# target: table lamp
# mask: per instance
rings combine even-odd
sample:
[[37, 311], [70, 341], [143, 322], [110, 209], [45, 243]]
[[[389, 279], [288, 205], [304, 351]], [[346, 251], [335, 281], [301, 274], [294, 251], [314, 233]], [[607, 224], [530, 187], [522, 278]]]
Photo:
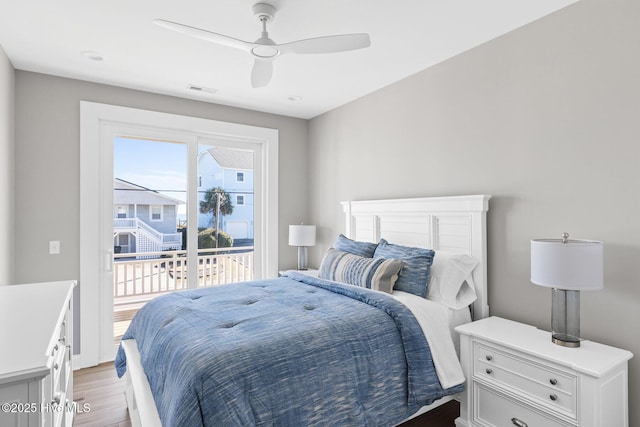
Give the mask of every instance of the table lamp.
[[569, 347], [580, 347], [580, 290], [595, 290], [603, 288], [603, 245], [601, 241], [583, 240], [569, 240], [569, 233], [563, 233], [562, 239], [537, 239], [531, 240], [531, 282], [537, 285], [552, 288], [552, 342], [559, 345]]
[[316, 245], [316, 225], [305, 225], [301, 224], [299, 225], [289, 225], [289, 246], [298, 246], [298, 261], [297, 270], [307, 270], [308, 268], [307, 259], [308, 261], [307, 247]]

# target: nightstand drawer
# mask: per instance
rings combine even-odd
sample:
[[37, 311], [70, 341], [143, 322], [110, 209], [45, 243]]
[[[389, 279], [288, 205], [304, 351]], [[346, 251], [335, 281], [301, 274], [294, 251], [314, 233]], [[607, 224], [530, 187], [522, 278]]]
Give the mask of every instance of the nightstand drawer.
[[467, 383], [466, 390], [461, 394], [460, 416], [456, 421], [457, 427], [512, 427], [518, 425], [532, 427], [568, 426], [579, 427], [629, 427], [628, 416], [628, 361], [633, 355], [628, 351], [588, 341], [581, 341], [581, 348], [564, 348], [553, 343], [549, 332], [524, 324], [497, 317], [489, 317], [456, 327], [456, 331], [460, 334], [460, 359]]
[[474, 347], [474, 376], [492, 384], [499, 386], [509, 391], [524, 395], [525, 398], [534, 400], [555, 412], [576, 419], [576, 400], [577, 381], [575, 376], [565, 372], [542, 365], [531, 358], [526, 359], [509, 354], [497, 348], [475, 342]]
[[500, 427], [571, 427], [572, 425], [524, 406], [513, 400], [490, 389], [478, 384], [474, 384], [474, 394], [477, 400], [476, 411], [474, 415], [474, 420], [483, 426]]

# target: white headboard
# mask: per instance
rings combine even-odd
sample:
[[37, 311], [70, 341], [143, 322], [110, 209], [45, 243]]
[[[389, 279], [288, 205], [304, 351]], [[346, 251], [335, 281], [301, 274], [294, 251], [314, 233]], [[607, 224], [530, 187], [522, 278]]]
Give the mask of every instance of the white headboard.
[[473, 303], [473, 318], [478, 319], [489, 316], [487, 285], [487, 259], [486, 214], [488, 207], [489, 195], [463, 196], [341, 202], [346, 218], [346, 236], [354, 240], [376, 242], [383, 238], [395, 244], [468, 254], [473, 256], [480, 261], [473, 274], [478, 299]]

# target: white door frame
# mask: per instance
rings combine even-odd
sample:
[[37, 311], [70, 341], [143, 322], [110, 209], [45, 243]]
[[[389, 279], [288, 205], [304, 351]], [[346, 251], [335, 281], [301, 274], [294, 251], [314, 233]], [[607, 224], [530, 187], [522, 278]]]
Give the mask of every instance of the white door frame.
[[[259, 163], [255, 169], [261, 170], [262, 181], [254, 191], [262, 197], [262, 202], [257, 208], [263, 224], [254, 231], [256, 240], [263, 250], [257, 252], [255, 262], [255, 278], [277, 277], [278, 267], [278, 130], [131, 108], [81, 101], [80, 159], [80, 354], [74, 367], [82, 368], [113, 360], [114, 350], [112, 332], [113, 283], [112, 278], [113, 246], [113, 135], [122, 133], [123, 129], [133, 130], [135, 135], [184, 141], [188, 144], [188, 199], [197, 193], [197, 146], [199, 141], [218, 140], [232, 140], [261, 147]], [[188, 223], [197, 225], [197, 210], [188, 209]], [[192, 238], [188, 240], [188, 250], [197, 252], [197, 238]], [[197, 272], [197, 268], [191, 268], [187, 271]]]

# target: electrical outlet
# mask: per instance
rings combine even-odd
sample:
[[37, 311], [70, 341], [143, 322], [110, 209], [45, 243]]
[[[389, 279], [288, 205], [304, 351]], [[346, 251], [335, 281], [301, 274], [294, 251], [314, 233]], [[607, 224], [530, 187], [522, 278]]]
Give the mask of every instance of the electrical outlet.
[[60, 254], [60, 241], [50, 241], [49, 244], [49, 254]]

